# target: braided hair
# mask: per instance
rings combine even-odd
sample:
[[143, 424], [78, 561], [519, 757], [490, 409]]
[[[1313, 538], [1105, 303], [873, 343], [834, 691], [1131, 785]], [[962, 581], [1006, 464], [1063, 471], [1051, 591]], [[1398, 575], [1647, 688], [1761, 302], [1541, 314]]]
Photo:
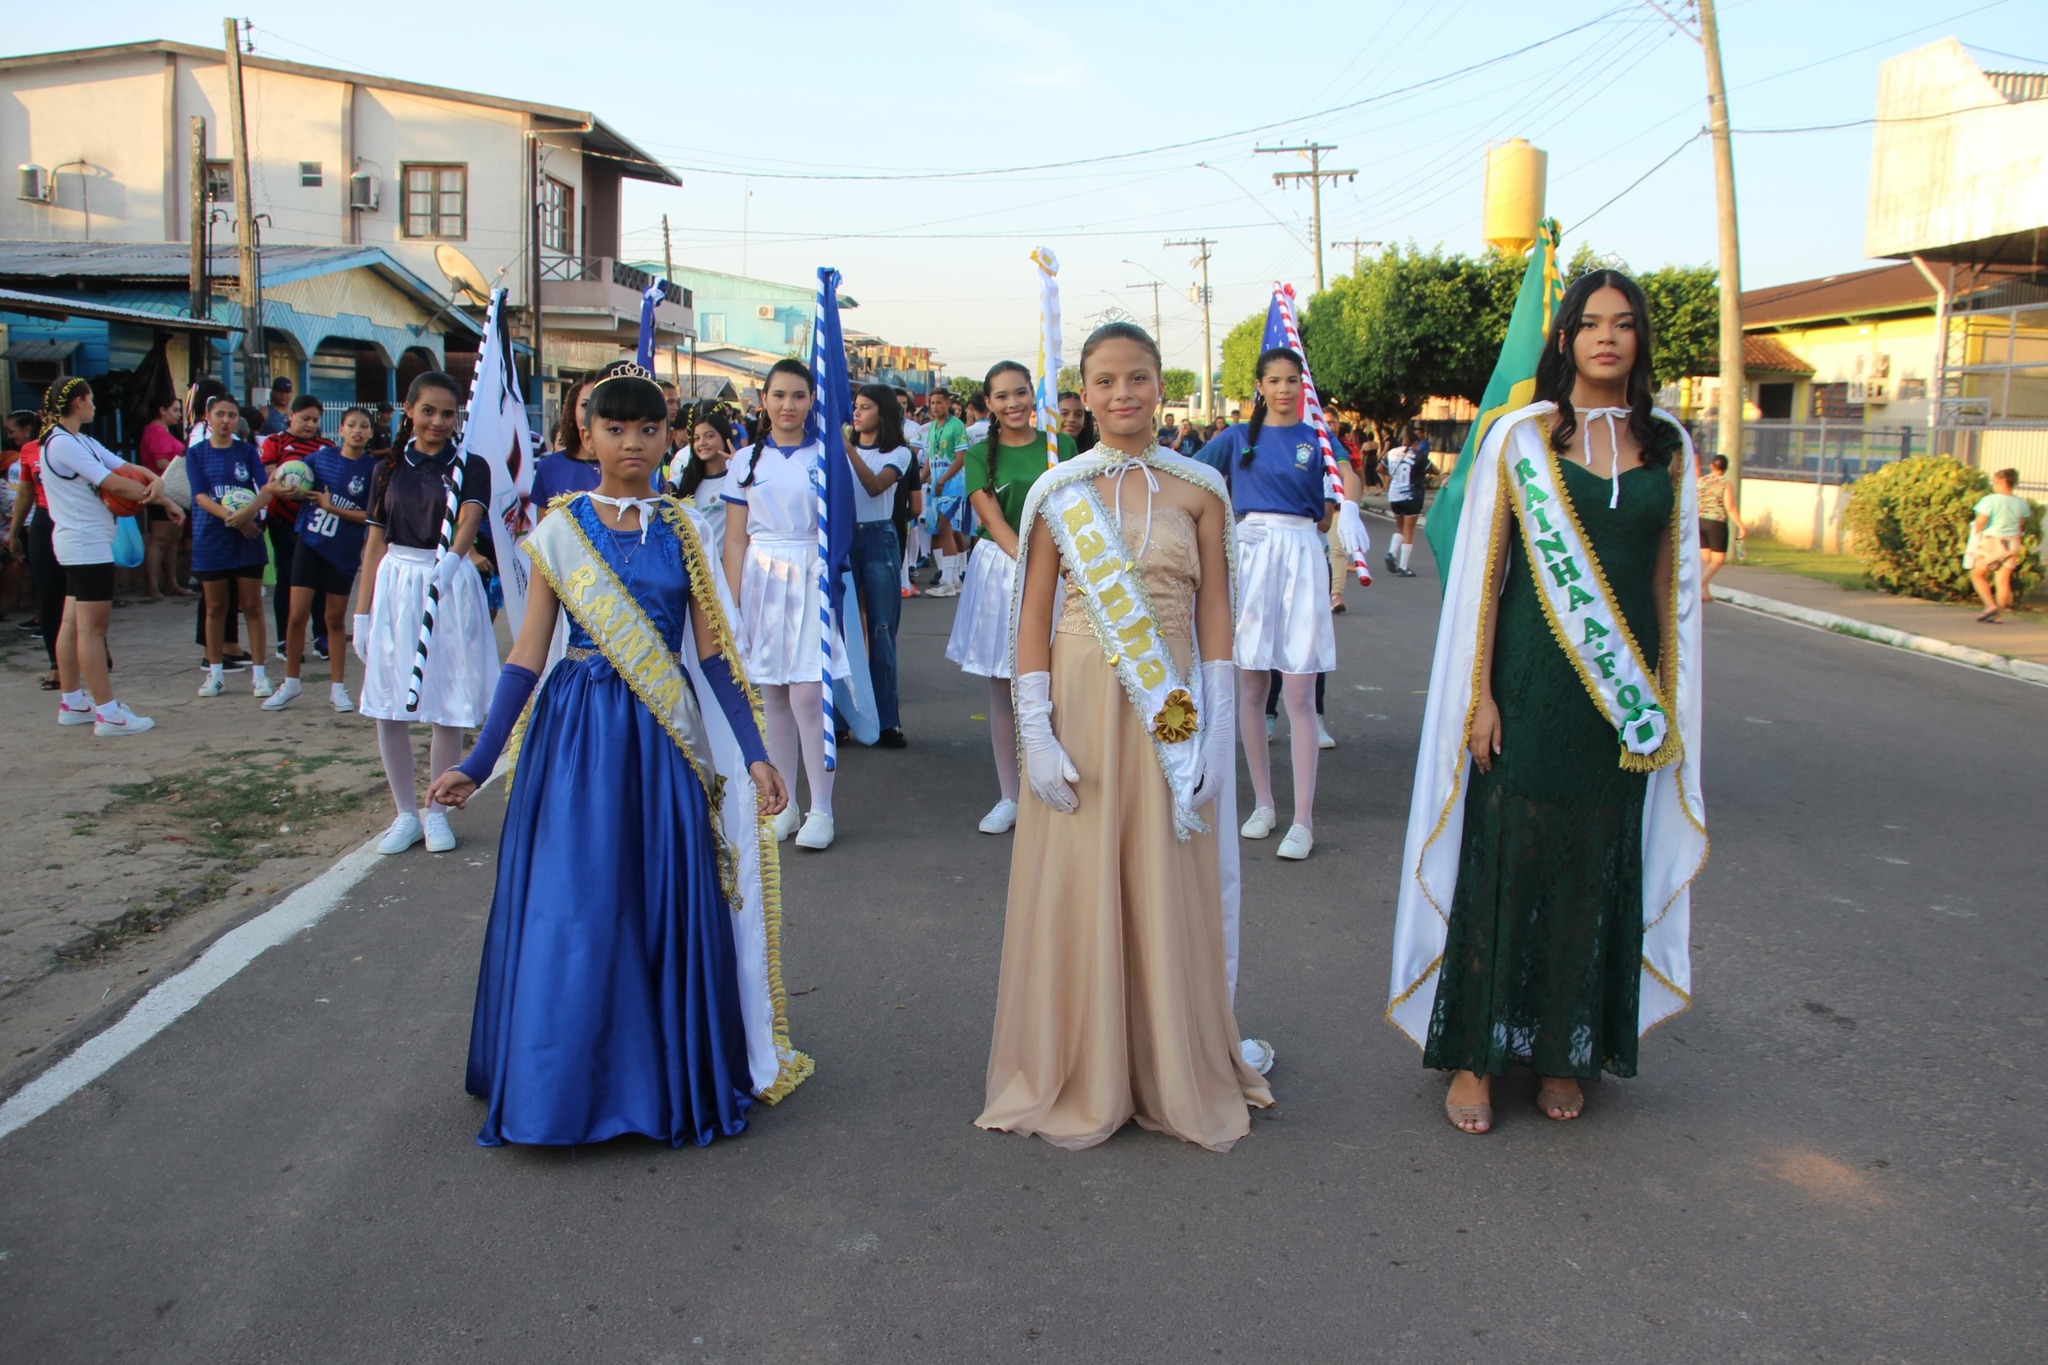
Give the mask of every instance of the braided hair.
[[1263, 379], [1270, 365], [1284, 361], [1290, 363], [1301, 373], [1305, 369], [1301, 356], [1290, 347], [1281, 346], [1268, 348], [1259, 355], [1255, 368], [1255, 393], [1253, 409], [1249, 420], [1245, 446], [1240, 462], [1240, 468], [1247, 468], [1253, 463], [1259, 435], [1267, 415], [1267, 407], [1263, 393], [1256, 388], [1257, 382]]
[[90, 384], [83, 378], [74, 376], [52, 384], [46, 389], [38, 420], [39, 440], [45, 443], [67, 413], [80, 392], [90, 392]]
[[767, 391], [777, 374], [787, 374], [800, 377], [808, 389], [811, 385], [811, 374], [807, 364], [792, 357], [776, 361], [761, 384], [763, 403], [750, 448], [747, 468], [738, 486], [744, 488], [753, 487], [761, 447], [769, 441], [774, 426], [766, 405]]

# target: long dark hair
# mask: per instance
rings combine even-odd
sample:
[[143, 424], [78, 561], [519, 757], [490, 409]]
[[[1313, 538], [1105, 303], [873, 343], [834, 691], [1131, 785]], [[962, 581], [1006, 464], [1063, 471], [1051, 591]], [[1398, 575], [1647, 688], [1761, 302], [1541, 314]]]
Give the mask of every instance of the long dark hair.
[[1245, 447], [1240, 460], [1240, 467], [1249, 467], [1253, 461], [1259, 435], [1267, 415], [1267, 406], [1262, 392], [1256, 386], [1262, 380], [1270, 365], [1284, 361], [1293, 365], [1298, 372], [1305, 372], [1305, 366], [1301, 356], [1290, 347], [1269, 347], [1261, 353], [1255, 365], [1255, 388], [1253, 409], [1249, 419]]
[[877, 407], [879, 421], [875, 438], [875, 449], [884, 453], [903, 447], [907, 444], [904, 434], [903, 415], [895, 391], [890, 387], [875, 382], [858, 386], [855, 397], [865, 397]]
[[1079, 452], [1084, 453], [1094, 448], [1098, 441], [1093, 414], [1087, 407], [1080, 394], [1069, 391], [1063, 391], [1057, 395], [1060, 400], [1072, 398], [1081, 405], [1082, 421], [1080, 430], [1072, 437]]
[[707, 467], [697, 447], [693, 429], [700, 425], [709, 425], [717, 432], [724, 446], [724, 457], [729, 461], [736, 452], [734, 426], [723, 406], [706, 400], [688, 411], [691, 440], [691, 451], [677, 483], [678, 496], [692, 497], [708, 475]]
[[[446, 392], [460, 404], [463, 399], [463, 392], [455, 379], [444, 371], [428, 370], [417, 375], [408, 386], [405, 401], [407, 407], [414, 403], [428, 390], [436, 389]], [[394, 463], [411, 444], [414, 434], [411, 416], [408, 410], [403, 415], [391, 451], [386, 458]]]
[[[752, 440], [746, 471], [738, 486], [744, 488], [753, 486], [761, 446], [769, 441], [773, 429], [773, 423], [766, 407], [767, 392], [776, 374], [789, 374], [802, 378], [808, 388], [813, 388], [810, 369], [806, 363], [792, 357], [787, 357], [776, 362], [762, 381], [760, 388], [763, 404]], [[837, 440], [837, 433], [828, 433], [828, 439]]]
[[1590, 295], [1604, 288], [1614, 288], [1626, 298], [1637, 336], [1636, 354], [1626, 380], [1629, 430], [1641, 448], [1644, 464], [1669, 465], [1677, 434], [1654, 417], [1653, 332], [1648, 302], [1638, 283], [1618, 271], [1602, 268], [1579, 278], [1566, 289], [1539, 358], [1535, 380], [1536, 397], [1558, 405], [1550, 436], [1553, 449], [1561, 453], [1570, 450], [1579, 423], [1570, 398], [1578, 375], [1573, 347]]
[[1032, 379], [1031, 371], [1025, 366], [1014, 360], [1001, 360], [994, 365], [986, 372], [980, 397], [989, 414], [989, 427], [985, 437], [985, 446], [992, 466], [1000, 444], [1001, 420], [995, 415], [989, 401], [995, 381], [1004, 373], [1013, 372], [1023, 375], [1028, 384]]
[[576, 418], [576, 404], [581, 393], [595, 382], [595, 376], [586, 376], [575, 381], [565, 393], [554, 434], [557, 450], [573, 459], [581, 456], [581, 430]]

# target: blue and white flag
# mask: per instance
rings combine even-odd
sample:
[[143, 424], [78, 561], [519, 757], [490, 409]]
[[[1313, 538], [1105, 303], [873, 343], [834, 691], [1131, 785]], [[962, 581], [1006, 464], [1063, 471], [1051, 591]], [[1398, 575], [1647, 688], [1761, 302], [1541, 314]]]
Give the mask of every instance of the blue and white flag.
[[660, 303], [664, 301], [667, 282], [658, 276], [643, 292], [640, 316], [636, 362], [644, 369], [653, 370], [656, 339], [656, 311]]
[[[818, 506], [818, 539], [825, 709], [825, 753], [828, 769], [836, 766], [836, 718], [834, 697], [833, 640], [842, 633], [846, 590], [857, 515], [853, 475], [847, 461], [845, 442], [851, 419], [850, 371], [845, 352], [837, 295], [841, 274], [831, 267], [821, 267], [810, 367], [814, 398], [807, 436], [818, 443], [818, 463], [812, 475]], [[849, 644], [860, 635], [857, 616], [852, 630], [843, 630]]]

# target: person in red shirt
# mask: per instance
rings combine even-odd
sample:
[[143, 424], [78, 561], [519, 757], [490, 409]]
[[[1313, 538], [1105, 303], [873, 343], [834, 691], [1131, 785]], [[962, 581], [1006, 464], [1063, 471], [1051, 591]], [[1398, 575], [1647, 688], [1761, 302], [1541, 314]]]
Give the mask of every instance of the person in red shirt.
[[[274, 512], [266, 521], [275, 578], [273, 611], [278, 653], [283, 657], [288, 631], [293, 582], [291, 567], [297, 551], [296, 524], [303, 500], [280, 495], [274, 498]], [[291, 401], [287, 429], [264, 437], [260, 447], [264, 469], [274, 475], [276, 468], [288, 460], [303, 460], [329, 444], [321, 434], [322, 402], [312, 394], [303, 394]], [[325, 622], [325, 593], [317, 593], [311, 605], [312, 621]]]
[[56, 559], [52, 542], [53, 527], [41, 478], [37, 415], [26, 409], [8, 414], [4, 422], [8, 442], [19, 450], [20, 474], [9, 533], [9, 547], [29, 564], [36, 615], [35, 625], [45, 644], [49, 667], [40, 684], [43, 690], [55, 690], [59, 687], [54, 643], [61, 623], [65, 582], [63, 569]]
[[[172, 521], [163, 507], [144, 506], [141, 523], [145, 533], [145, 556], [142, 570], [145, 593], [151, 602], [165, 597], [190, 597], [191, 593], [179, 586], [177, 568], [178, 551], [185, 527]], [[183, 422], [183, 402], [174, 396], [156, 408], [138, 439], [137, 462], [161, 478], [174, 460], [183, 455], [185, 446], [170, 428]]]

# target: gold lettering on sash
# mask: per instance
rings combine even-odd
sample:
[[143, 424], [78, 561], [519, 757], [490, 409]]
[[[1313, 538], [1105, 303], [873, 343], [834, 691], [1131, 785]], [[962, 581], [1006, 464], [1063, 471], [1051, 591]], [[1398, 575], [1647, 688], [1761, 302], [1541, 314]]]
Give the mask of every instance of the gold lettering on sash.
[[1106, 538], [1093, 528], [1074, 535], [1074, 543], [1076, 554], [1084, 561], [1093, 561], [1102, 555], [1107, 548]]
[[1149, 689], [1162, 685], [1166, 680], [1166, 670], [1164, 664], [1156, 658], [1145, 658], [1136, 661], [1135, 670], [1141, 685]]
[[1154, 647], [1153, 633], [1156, 627], [1150, 617], [1140, 616], [1117, 631], [1119, 639], [1133, 655], [1150, 653]]
[[1135, 609], [1136, 604], [1123, 584], [1113, 583], [1101, 592], [1098, 602], [1106, 617], [1112, 622], [1119, 621]]
[[650, 697], [664, 713], [672, 713], [681, 696], [680, 678], [672, 674], [648, 688]]
[[568, 576], [565, 582], [565, 589], [580, 601], [596, 585], [597, 577], [594, 567], [588, 564], [583, 564], [575, 568]]
[[1092, 514], [1085, 500], [1078, 500], [1062, 513], [1062, 519], [1070, 535], [1076, 536], [1092, 523]]
[[618, 607], [617, 598], [611, 594], [605, 594], [586, 604], [586, 609], [591, 620], [601, 625], [609, 625]]
[[1090, 587], [1094, 587], [1118, 571], [1118, 566], [1114, 561], [1106, 560], [1088, 567], [1082, 576]]

